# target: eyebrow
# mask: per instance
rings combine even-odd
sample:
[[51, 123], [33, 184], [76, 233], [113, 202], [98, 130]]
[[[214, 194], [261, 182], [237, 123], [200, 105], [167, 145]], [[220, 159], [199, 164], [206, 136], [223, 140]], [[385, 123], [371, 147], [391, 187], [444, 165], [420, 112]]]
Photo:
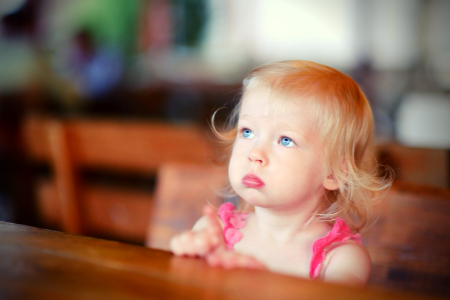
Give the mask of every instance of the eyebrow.
[[[240, 119], [254, 119], [257, 117], [255, 116], [254, 116], [246, 114], [247, 115], [243, 115], [238, 117], [238, 121]], [[264, 118], [264, 117], [265, 116], [261, 117]]]
[[278, 126], [279, 129], [289, 131], [300, 134], [304, 139], [306, 136], [305, 132], [302, 130], [298, 128], [292, 126], [286, 123], [281, 123], [282, 124], [278, 124], [277, 128]]
[[[279, 129], [294, 132], [300, 134], [301, 136], [305, 138], [306, 137], [305, 132], [297, 128], [292, 126], [287, 123], [282, 123], [277, 126]], [[257, 117], [250, 115], [246, 114], [246, 115], [239, 116], [239, 119], [253, 119]]]

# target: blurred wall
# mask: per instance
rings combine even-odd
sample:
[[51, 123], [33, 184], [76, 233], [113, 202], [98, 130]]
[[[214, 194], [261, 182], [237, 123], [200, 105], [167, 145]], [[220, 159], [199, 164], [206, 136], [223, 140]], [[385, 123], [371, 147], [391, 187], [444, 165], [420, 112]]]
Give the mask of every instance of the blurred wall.
[[[38, 106], [44, 102], [70, 110], [80, 109], [99, 99], [110, 97], [120, 90], [126, 93], [150, 88], [162, 83], [184, 87], [178, 93], [185, 93], [193, 101], [195, 92], [191, 88], [194, 84], [216, 86], [239, 86], [242, 79], [249, 70], [260, 64], [282, 59], [307, 59], [332, 66], [352, 75], [363, 87], [373, 104], [377, 121], [377, 133], [382, 138], [395, 138], [397, 110], [403, 98], [411, 92], [447, 93], [450, 87], [450, 38], [448, 34], [450, 5], [446, 0], [322, 0], [318, 1], [296, 0], [232, 0], [228, 1], [214, 0], [89, 0], [71, 1], [49, 0], [3, 0], [0, 5], [1, 24], [0, 47], [0, 94], [27, 93], [27, 106]], [[126, 111], [133, 99], [115, 99], [114, 105]], [[162, 96], [166, 99], [172, 97], [169, 92]]]
[[362, 87], [372, 104], [376, 122], [376, 138], [382, 142], [396, 141], [408, 146], [449, 149], [450, 92], [450, 1], [442, 0], [244, 0], [77, 0], [1, 0], [0, 8], [0, 219], [13, 219], [14, 209], [24, 211], [32, 192], [22, 188], [31, 179], [24, 158], [19, 133], [21, 120], [26, 113], [37, 111], [63, 116], [70, 115], [160, 119], [170, 122], [197, 122], [205, 125], [214, 110], [222, 106], [232, 106], [239, 93], [241, 82], [248, 71], [260, 64], [282, 59], [300, 59], [311, 60], [337, 68], [352, 76]]

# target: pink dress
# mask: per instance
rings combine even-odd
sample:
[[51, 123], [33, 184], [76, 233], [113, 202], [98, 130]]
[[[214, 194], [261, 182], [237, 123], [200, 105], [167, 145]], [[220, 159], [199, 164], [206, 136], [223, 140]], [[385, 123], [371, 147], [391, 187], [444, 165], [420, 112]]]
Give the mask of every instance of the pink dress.
[[[318, 278], [320, 273], [323, 262], [326, 256], [328, 246], [334, 243], [340, 243], [352, 239], [360, 243], [360, 234], [355, 234], [350, 231], [350, 229], [343, 219], [337, 218], [331, 231], [329, 231], [327, 235], [315, 241], [312, 248], [313, 253], [310, 265], [310, 278], [314, 279]], [[243, 234], [238, 230], [247, 224], [245, 221], [248, 215], [247, 213], [234, 212], [234, 205], [228, 202], [221, 205], [218, 214], [224, 224], [223, 233], [225, 241], [226, 247], [229, 250], [233, 250], [234, 244], [241, 240]]]

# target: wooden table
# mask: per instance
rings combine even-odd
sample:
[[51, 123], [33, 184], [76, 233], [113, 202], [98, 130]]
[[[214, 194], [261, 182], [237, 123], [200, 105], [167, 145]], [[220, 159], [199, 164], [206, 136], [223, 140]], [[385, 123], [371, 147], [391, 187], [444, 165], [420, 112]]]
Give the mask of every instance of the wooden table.
[[0, 299], [180, 299], [343, 299], [348, 300], [359, 299], [426, 299], [420, 296], [383, 290], [356, 288], [329, 284], [276, 274], [266, 271], [242, 270], [226, 270], [207, 266], [203, 260], [174, 257], [171, 253], [128, 244], [68, 234], [9, 223], [0, 222]]

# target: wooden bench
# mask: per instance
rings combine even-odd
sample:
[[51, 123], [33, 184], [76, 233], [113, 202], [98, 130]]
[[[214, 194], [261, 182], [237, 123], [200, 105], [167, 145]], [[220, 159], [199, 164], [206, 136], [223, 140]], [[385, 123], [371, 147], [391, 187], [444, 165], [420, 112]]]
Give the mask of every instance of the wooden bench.
[[205, 130], [193, 125], [177, 125], [154, 122], [78, 119], [57, 119], [44, 116], [32, 115], [25, 119], [23, 126], [23, 139], [30, 158], [34, 161], [46, 163], [51, 166], [54, 176], [50, 179], [38, 180], [36, 186], [37, 202], [41, 219], [44, 224], [72, 233], [101, 236], [143, 243], [146, 235], [153, 198], [152, 193], [104, 186], [100, 187], [81, 180], [80, 171], [85, 168], [91, 168], [109, 171], [113, 170], [155, 176], [159, 167], [166, 163], [209, 164], [213, 156], [212, 143]]

